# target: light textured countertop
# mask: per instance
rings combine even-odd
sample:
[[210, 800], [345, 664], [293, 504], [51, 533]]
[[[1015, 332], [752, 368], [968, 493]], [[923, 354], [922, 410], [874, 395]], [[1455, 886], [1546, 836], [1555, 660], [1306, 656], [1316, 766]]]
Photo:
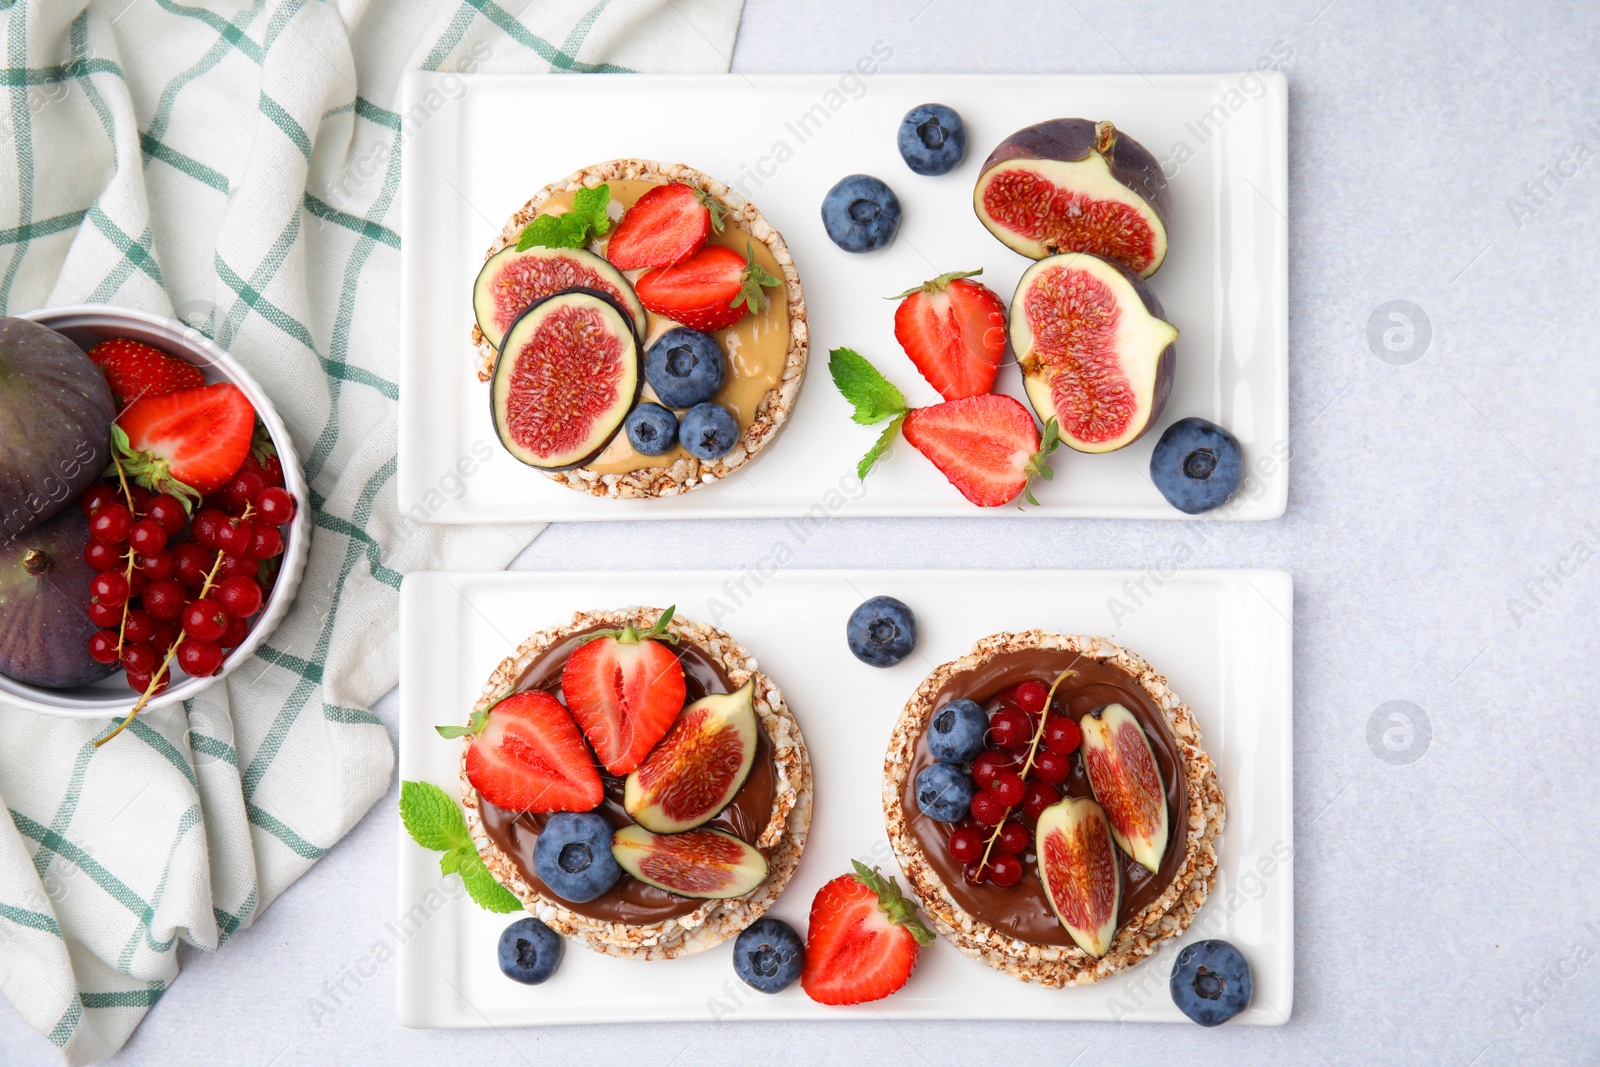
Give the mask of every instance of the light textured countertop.
[[[1600, 842], [1594, 760], [1600, 748], [1600, 633], [1594, 605], [1600, 582], [1600, 435], [1594, 431], [1599, 396], [1600, 76], [1594, 62], [1600, 7], [1479, 0], [1424, 6], [1353, 0], [1179, 4], [901, 2], [801, 4], [748, 0], [733, 67], [745, 71], [843, 71], [881, 39], [894, 49], [886, 71], [1153, 72], [1240, 70], [1287, 46], [1291, 101], [1292, 485], [1284, 519], [1215, 528], [1188, 565], [1284, 567], [1296, 578], [1296, 1006], [1284, 1028], [949, 1023], [729, 1024], [412, 1033], [394, 1022], [394, 962], [358, 974], [394, 909], [396, 838], [393, 795], [219, 956], [185, 952], [184, 973], [115, 1062], [131, 1064], [711, 1063], [1106, 1064], [1600, 1063]], [[832, 521], [800, 548], [792, 566], [1146, 567], [1168, 556], [1186, 529], [1170, 522]], [[742, 567], [777, 535], [778, 523], [684, 522], [553, 527], [518, 562], [532, 568]], [[1432, 324], [1428, 348], [1406, 366], [1377, 359], [1367, 343], [1368, 318], [1389, 300], [1413, 301]], [[1380, 759], [1368, 726], [1388, 701], [1409, 701], [1425, 713], [1430, 738], [1414, 735], [1409, 763]], [[56, 1064], [58, 1054], [0, 1006], [0, 1064]], [[393, 695], [378, 709], [392, 725]]]

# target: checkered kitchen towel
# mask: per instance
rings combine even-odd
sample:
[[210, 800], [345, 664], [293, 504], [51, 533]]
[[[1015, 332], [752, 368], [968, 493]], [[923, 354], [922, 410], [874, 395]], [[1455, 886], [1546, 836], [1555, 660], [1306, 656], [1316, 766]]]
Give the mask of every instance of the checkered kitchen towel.
[[726, 70], [742, 0], [217, 0], [0, 0], [0, 310], [107, 300], [176, 316], [212, 334], [261, 381], [294, 433], [312, 488], [316, 535], [295, 609], [253, 660], [188, 705], [146, 714], [99, 752], [91, 744], [108, 724], [51, 719], [0, 705], [0, 939], [0, 986], [24, 1018], [77, 1065], [116, 1051], [177, 974], [176, 939], [216, 950], [330, 848], [386, 790], [393, 763], [391, 738], [367, 707], [396, 682], [397, 587], [408, 570], [505, 565], [538, 529], [416, 526], [398, 512], [395, 493], [399, 158], [409, 127], [397, 104], [399, 75], [408, 68], [545, 72]]

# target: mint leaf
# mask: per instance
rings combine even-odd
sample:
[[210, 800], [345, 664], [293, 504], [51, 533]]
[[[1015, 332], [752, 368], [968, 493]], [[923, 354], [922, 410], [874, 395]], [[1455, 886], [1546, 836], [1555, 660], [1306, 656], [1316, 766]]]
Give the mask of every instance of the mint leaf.
[[516, 246], [517, 251], [524, 251], [533, 246], [560, 248], [565, 247], [578, 247], [570, 242], [567, 236], [568, 229], [562, 220], [566, 216], [558, 215], [539, 215], [529, 222], [520, 236]]
[[898, 434], [905, 417], [903, 413], [894, 417], [858, 464], [857, 478], [865, 478], [870, 469], [889, 447]]
[[900, 390], [887, 380], [863, 357], [852, 349], [840, 347], [830, 351], [829, 372], [842, 395], [854, 406], [853, 420], [859, 424], [868, 425], [904, 414], [907, 410], [905, 399]]
[[446, 852], [462, 847], [472, 847], [471, 839], [460, 809], [455, 800], [437, 786], [427, 782], [403, 781], [400, 802], [402, 820], [408, 832], [417, 843], [427, 849]]
[[463, 856], [457, 871], [472, 899], [481, 907], [495, 913], [509, 913], [523, 910], [524, 906], [518, 898], [498, 882], [484, 864], [475, 849], [469, 857]]
[[567, 217], [586, 226], [596, 237], [607, 235], [612, 225], [607, 209], [610, 199], [610, 193], [608, 184], [602, 184], [596, 187], [579, 189], [574, 195], [572, 208]]

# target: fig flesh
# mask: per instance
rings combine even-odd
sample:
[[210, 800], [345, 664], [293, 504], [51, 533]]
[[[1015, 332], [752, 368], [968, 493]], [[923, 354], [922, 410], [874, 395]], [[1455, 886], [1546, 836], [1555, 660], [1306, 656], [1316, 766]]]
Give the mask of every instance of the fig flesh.
[[1045, 809], [1038, 818], [1035, 839], [1039, 875], [1056, 916], [1081, 949], [1095, 958], [1104, 956], [1114, 938], [1122, 891], [1122, 876], [1105, 811], [1091, 798], [1067, 798]]
[[1146, 284], [1120, 265], [1092, 254], [1068, 253], [1040, 260], [1023, 273], [1010, 305], [1008, 333], [1023, 374], [1027, 396], [1041, 420], [1057, 419], [1061, 441], [1079, 452], [1108, 453], [1132, 443], [1159, 419], [1172, 386], [1178, 329], [1164, 320], [1162, 306]]
[[545, 470], [562, 470], [581, 465], [599, 455], [622, 427], [639, 394], [642, 380], [639, 342], [626, 311], [601, 291], [574, 287], [546, 297], [525, 310], [508, 329], [491, 377], [490, 399], [494, 424], [501, 443], [518, 461]]
[[1081, 758], [1093, 793], [1106, 812], [1113, 837], [1123, 851], [1153, 873], [1158, 870], [1167, 847], [1169, 832], [1165, 787], [1148, 740], [1136, 717], [1122, 704], [1112, 703], [1084, 715], [1081, 720]]
[[86, 685], [111, 675], [120, 665], [98, 663], [88, 655], [88, 642], [98, 629], [84, 613], [90, 599], [90, 581], [95, 573], [83, 557], [88, 538], [88, 520], [77, 506], [71, 506], [23, 534], [0, 541], [0, 673], [31, 685], [56, 689]]
[[1000, 143], [986, 160], [974, 191], [974, 208], [980, 220], [998, 239], [1019, 253], [1037, 259], [1064, 252], [1089, 252], [1121, 263], [1144, 278], [1156, 273], [1166, 256], [1170, 193], [1159, 162], [1139, 142], [1119, 132], [1111, 122], [1072, 118], [1050, 120], [1015, 132]]
[[730, 834], [704, 827], [677, 834], [657, 835], [639, 825], [627, 825], [613, 832], [612, 855], [627, 873], [652, 886], [677, 895], [694, 898], [721, 899], [737, 897], [750, 892], [765, 880], [768, 868], [762, 853]]
[[513, 244], [492, 255], [483, 265], [474, 284], [473, 304], [476, 321], [487, 342], [498, 351], [510, 326], [529, 306], [559, 291], [581, 286], [605, 294], [628, 312], [636, 334], [643, 336], [646, 331], [645, 311], [624, 275], [602, 257], [583, 249], [533, 247], [519, 252]]
[[757, 748], [758, 726], [752, 701], [753, 681], [733, 693], [708, 695], [687, 705], [642, 764], [626, 777], [623, 808], [638, 824], [656, 833], [672, 834], [690, 830], [710, 820], [731, 801], [748, 777]]

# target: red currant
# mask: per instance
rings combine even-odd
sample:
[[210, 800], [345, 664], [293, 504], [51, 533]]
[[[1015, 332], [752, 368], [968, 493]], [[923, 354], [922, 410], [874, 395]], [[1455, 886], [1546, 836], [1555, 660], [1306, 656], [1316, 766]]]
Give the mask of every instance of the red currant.
[[995, 777], [999, 773], [1016, 769], [1017, 765], [1015, 758], [1009, 753], [991, 749], [979, 753], [972, 762], [972, 775], [975, 783], [981, 790], [990, 786]]
[[198, 590], [204, 583], [214, 562], [213, 554], [198, 543], [191, 541], [178, 544], [173, 550], [174, 564], [174, 576], [187, 588]]
[[151, 554], [164, 549], [168, 539], [168, 533], [161, 523], [147, 516], [135, 522], [130, 530], [128, 538], [130, 546], [137, 552]]
[[235, 617], [230, 617], [228, 628], [219, 642], [226, 650], [236, 647], [243, 642], [250, 629], [250, 624], [248, 620]]
[[130, 599], [142, 596], [143, 592], [146, 587], [148, 580], [137, 568], [128, 575], [129, 593]]
[[163, 493], [152, 496], [145, 510], [146, 516], [158, 522], [168, 535], [175, 535], [181, 531], [188, 518], [187, 512], [180, 501], [174, 496]]
[[179, 582], [170, 578], [152, 582], [147, 586], [142, 601], [143, 607], [155, 620], [175, 620], [179, 618], [188, 602], [188, 590]]
[[224, 491], [236, 500], [247, 504], [254, 503], [265, 488], [265, 479], [260, 474], [246, 466], [239, 471], [227, 485]]
[[989, 880], [997, 886], [1004, 888], [1016, 885], [1021, 879], [1023, 872], [1022, 862], [1017, 855], [1007, 852], [1003, 852], [991, 856], [988, 874]]
[[257, 572], [257, 561], [251, 556], [223, 552], [221, 556], [221, 562], [216, 571], [216, 580], [219, 582], [237, 575], [254, 576]]
[[252, 524], [248, 520], [229, 517], [219, 524], [215, 537], [217, 547], [223, 551], [232, 554], [243, 554], [248, 552], [253, 541], [254, 531]]
[[997, 825], [1004, 819], [1007, 807], [991, 788], [976, 791], [970, 806], [971, 815], [979, 823], [989, 826]]
[[1028, 715], [1017, 708], [1003, 707], [990, 718], [989, 732], [991, 741], [1000, 748], [1017, 750], [1027, 747], [1033, 737]]
[[215, 641], [221, 638], [226, 631], [229, 616], [225, 608], [214, 599], [204, 598], [190, 602], [185, 608], [182, 614], [182, 625], [188, 636], [203, 641]]
[[80, 509], [85, 516], [92, 516], [100, 507], [121, 499], [117, 489], [108, 483], [101, 482], [93, 485], [82, 494], [79, 501]]
[[135, 484], [130, 486], [129, 493], [132, 499], [134, 511], [140, 515], [144, 514], [149, 503], [154, 495], [149, 489], [141, 485]]
[[962, 826], [953, 830], [948, 841], [948, 850], [953, 859], [964, 864], [980, 858], [986, 843], [984, 834], [974, 826]]
[[149, 581], [158, 581], [172, 577], [175, 569], [175, 557], [172, 551], [165, 549], [154, 553], [135, 555], [135, 571]]
[[964, 880], [971, 884], [982, 884], [987, 881], [990, 873], [988, 865], [984, 865], [979, 861], [973, 861], [966, 864], [963, 869]]
[[99, 507], [89, 519], [89, 534], [92, 539], [111, 545], [119, 545], [127, 540], [134, 521], [129, 509], [122, 503], [112, 502]]
[[130, 585], [128, 579], [120, 572], [111, 570], [97, 573], [90, 581], [90, 594], [96, 600], [111, 607], [121, 607], [130, 597]]
[[1028, 847], [1032, 837], [1026, 827], [1019, 821], [1008, 821], [1001, 827], [997, 841], [998, 846], [1006, 853], [1023, 853]]
[[86, 615], [95, 626], [105, 628], [116, 627], [121, 623], [124, 609], [123, 604], [111, 605], [91, 598], [86, 610]]
[[1027, 712], [1037, 714], [1043, 712], [1049, 695], [1047, 688], [1039, 682], [1030, 680], [1017, 685], [1015, 692], [1015, 697], [1018, 707]]
[[84, 559], [92, 569], [98, 571], [107, 571], [117, 567], [124, 562], [123, 553], [115, 546], [96, 540], [91, 539], [86, 545], [84, 552]]
[[129, 672], [125, 676], [130, 688], [136, 692], [143, 694], [148, 690], [152, 696], [157, 695], [167, 688], [170, 682], [170, 670], [163, 668], [159, 680], [151, 690], [151, 676]]
[[1072, 764], [1069, 756], [1054, 752], [1046, 748], [1035, 753], [1033, 768], [1033, 773], [1040, 781], [1053, 785], [1059, 785], [1071, 776]]
[[263, 602], [263, 595], [260, 585], [253, 578], [240, 574], [229, 578], [219, 584], [212, 594], [233, 617], [248, 618], [260, 610]]
[[147, 643], [125, 643], [122, 653], [122, 662], [128, 673], [149, 676], [156, 668], [159, 662], [158, 655], [155, 649]]
[[1027, 783], [1023, 800], [1024, 811], [1029, 819], [1036, 821], [1044, 810], [1060, 800], [1060, 794], [1056, 787], [1040, 780], [1036, 779]]
[[988, 787], [988, 791], [993, 793], [1004, 806], [1011, 807], [1023, 801], [1025, 788], [1023, 780], [1015, 771], [1004, 771], [997, 774]]
[[120, 658], [120, 653], [118, 649], [118, 636], [115, 630], [109, 629], [101, 629], [91, 636], [88, 645], [89, 655], [96, 663], [109, 664], [117, 662]]
[[274, 526], [287, 525], [295, 515], [295, 500], [284, 488], [273, 487], [264, 490], [253, 500], [256, 511], [262, 521]]
[[154, 647], [162, 651], [164, 656], [166, 650], [171, 648], [178, 638], [180, 633], [179, 627], [174, 621], [157, 619], [154, 625], [154, 633], [149, 643]]
[[214, 549], [218, 547], [217, 534], [227, 517], [223, 512], [214, 507], [206, 507], [198, 512], [191, 523], [190, 532], [191, 541], [203, 548]]
[[1076, 720], [1064, 715], [1051, 717], [1046, 723], [1042, 740], [1044, 747], [1052, 752], [1067, 756], [1078, 749], [1081, 739], [1081, 730]]
[[263, 524], [256, 524], [253, 540], [248, 554], [255, 559], [266, 559], [275, 557], [283, 553], [284, 545], [282, 535], [276, 527]]
[[128, 611], [123, 625], [124, 643], [141, 643], [148, 642], [154, 635], [154, 619], [147, 611], [140, 609], [133, 609]]
[[223, 661], [223, 653], [221, 647], [215, 642], [186, 638], [179, 644], [176, 657], [179, 666], [188, 674], [195, 677], [207, 677], [216, 673]]

